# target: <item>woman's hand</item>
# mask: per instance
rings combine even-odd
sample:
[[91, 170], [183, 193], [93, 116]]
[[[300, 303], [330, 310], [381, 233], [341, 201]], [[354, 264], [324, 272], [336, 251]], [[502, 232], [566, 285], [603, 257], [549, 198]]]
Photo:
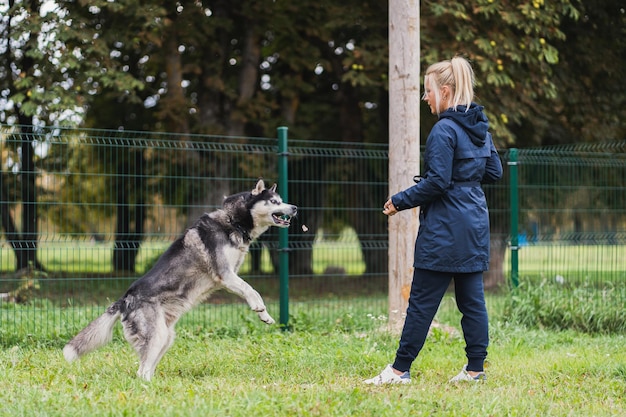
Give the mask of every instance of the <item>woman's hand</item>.
[[392, 216], [398, 212], [397, 210], [390, 199], [389, 198], [385, 204], [384, 203], [384, 208], [383, 212], [385, 215]]

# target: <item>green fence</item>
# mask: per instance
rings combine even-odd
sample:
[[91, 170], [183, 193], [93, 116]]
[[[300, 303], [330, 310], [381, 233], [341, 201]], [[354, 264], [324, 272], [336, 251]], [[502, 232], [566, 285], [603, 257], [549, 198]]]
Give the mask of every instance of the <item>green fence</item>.
[[511, 179], [511, 201], [519, 201], [517, 217], [519, 222], [511, 227], [518, 230], [517, 239], [512, 239], [511, 264], [513, 277], [518, 276], [520, 281], [544, 286], [545, 291], [551, 290], [564, 292], [568, 289], [586, 290], [600, 293], [608, 301], [613, 301], [623, 306], [626, 296], [626, 141], [599, 144], [562, 146], [538, 149], [511, 150], [507, 153], [509, 165], [509, 174], [518, 170], [518, 180]]
[[[289, 184], [278, 184], [286, 189], [289, 201], [299, 206], [299, 214], [289, 230], [289, 268], [289, 312], [295, 321], [320, 320], [335, 322], [354, 313], [378, 317], [387, 311], [387, 250], [386, 219], [379, 210], [387, 195], [387, 145], [288, 140], [288, 152], [279, 152], [277, 139], [179, 135], [161, 133], [47, 128], [34, 131], [5, 127], [2, 136], [1, 207], [4, 233], [0, 253], [0, 336], [10, 338], [30, 334], [70, 334], [100, 313], [107, 304], [121, 296], [131, 282], [147, 270], [196, 217], [221, 205], [223, 196], [252, 188], [260, 176], [270, 184], [278, 181], [277, 165], [279, 158], [287, 158]], [[240, 273], [262, 294], [272, 315], [278, 319], [280, 294], [278, 232], [272, 229], [254, 245]], [[240, 299], [222, 290], [211, 297], [209, 302], [185, 316], [180, 325], [211, 327], [211, 322], [236, 323], [257, 318]], [[36, 208], [37, 229], [23, 227], [33, 215], [29, 208]], [[23, 157], [32, 149], [33, 166], [28, 169]], [[18, 263], [35, 266], [34, 270], [17, 268]]]
[[[388, 254], [387, 221], [380, 208], [388, 195], [388, 153], [386, 144], [288, 140], [287, 150], [279, 149], [278, 138], [261, 138], [181, 135], [149, 132], [48, 128], [36, 129], [2, 126], [0, 204], [3, 231], [0, 250], [0, 336], [4, 344], [34, 335], [67, 337], [103, 311], [108, 303], [118, 298], [198, 216], [219, 206], [225, 194], [251, 189], [260, 176], [270, 183], [279, 181], [279, 160], [286, 162], [287, 184], [279, 184], [290, 202], [299, 206], [299, 214], [289, 230], [287, 250], [280, 250], [279, 232], [269, 231], [254, 245], [240, 273], [263, 295], [273, 316], [289, 314], [293, 322], [339, 323], [355, 314], [372, 316], [373, 321], [387, 313]], [[518, 223], [517, 243], [511, 236], [511, 150], [502, 152], [506, 176], [500, 183], [485, 187], [492, 218], [492, 269], [486, 277], [490, 287], [500, 287], [511, 279], [511, 246], [519, 259], [519, 281], [547, 282], [557, 290], [573, 286], [620, 294], [623, 305], [625, 284], [626, 176], [624, 142], [588, 147], [567, 147], [518, 151]], [[257, 318], [240, 299], [221, 290], [179, 323], [194, 332], [219, 322], [221, 326], [238, 325]], [[280, 256], [288, 256], [288, 310], [281, 309]], [[446, 301], [443, 308], [455, 306]]]

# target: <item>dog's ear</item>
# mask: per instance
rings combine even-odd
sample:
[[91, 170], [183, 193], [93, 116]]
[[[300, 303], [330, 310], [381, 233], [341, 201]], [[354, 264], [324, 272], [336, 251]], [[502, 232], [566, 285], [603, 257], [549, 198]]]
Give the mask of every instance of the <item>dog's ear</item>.
[[275, 182], [270, 189], [268, 190], [272, 192], [276, 192], [277, 185]]
[[265, 188], [265, 185], [263, 179], [260, 178], [257, 183], [255, 187], [251, 192], [252, 195], [257, 195], [261, 193]]

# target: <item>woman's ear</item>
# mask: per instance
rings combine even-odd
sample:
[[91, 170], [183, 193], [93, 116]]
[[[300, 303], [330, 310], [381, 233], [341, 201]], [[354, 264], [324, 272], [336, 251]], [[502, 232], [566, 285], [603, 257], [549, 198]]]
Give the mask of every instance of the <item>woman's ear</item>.
[[445, 85], [441, 87], [441, 96], [443, 100], [447, 101], [451, 99], [451, 91], [452, 91], [449, 85]]

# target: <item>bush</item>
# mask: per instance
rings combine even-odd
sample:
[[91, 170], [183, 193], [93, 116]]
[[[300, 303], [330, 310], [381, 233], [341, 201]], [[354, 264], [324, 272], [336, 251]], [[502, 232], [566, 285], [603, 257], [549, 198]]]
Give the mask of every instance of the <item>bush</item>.
[[586, 283], [575, 287], [570, 287], [544, 280], [538, 284], [522, 283], [519, 287], [512, 291], [505, 304], [503, 319], [518, 324], [533, 328], [544, 328], [556, 330], [570, 329], [592, 334], [597, 333], [607, 334], [612, 333], [618, 333], [626, 331], [626, 311], [623, 307], [623, 303], [626, 298], [626, 290], [616, 288], [610, 284], [606, 284], [601, 288]]

